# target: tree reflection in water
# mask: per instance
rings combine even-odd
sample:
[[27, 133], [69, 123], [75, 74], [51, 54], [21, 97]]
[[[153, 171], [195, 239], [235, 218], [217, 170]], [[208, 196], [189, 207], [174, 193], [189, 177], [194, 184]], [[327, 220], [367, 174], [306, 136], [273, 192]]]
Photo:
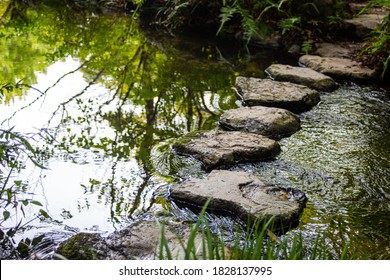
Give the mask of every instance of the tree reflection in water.
[[[91, 177], [80, 182], [72, 182], [81, 186], [85, 196], [78, 196], [77, 208], [60, 210], [62, 219], [71, 219], [79, 213], [87, 211], [96, 203], [104, 203], [110, 212], [108, 219], [114, 226], [149, 211], [153, 204], [153, 191], [162, 183], [158, 178], [159, 168], [152, 159], [151, 153], [156, 144], [196, 129], [207, 129], [216, 125], [217, 117], [223, 110], [235, 106], [235, 96], [231, 88], [234, 78], [234, 71], [225, 61], [214, 59], [217, 51], [212, 48], [203, 48], [197, 57], [175, 48], [175, 38], [169, 37], [154, 38], [140, 31], [139, 26], [128, 17], [108, 14], [98, 16], [92, 11], [76, 11], [71, 8], [61, 9], [45, 6], [31, 8], [24, 4], [13, 8], [7, 16], [0, 41], [0, 57], [1, 63], [0, 84], [18, 85], [7, 91], [3, 106], [8, 107], [10, 114], [1, 117], [2, 126], [18, 126], [23, 122], [22, 117], [29, 114], [33, 118], [36, 111], [45, 111], [45, 120], [41, 123], [36, 122], [26, 129], [30, 131], [36, 128], [46, 131], [50, 136], [45, 143], [37, 143], [43, 159], [53, 170], [56, 161], [76, 164], [69, 170], [86, 165], [104, 165], [104, 176]], [[42, 196], [46, 197], [45, 173], [51, 171], [43, 171], [43, 178], [34, 180], [43, 184]], [[70, 61], [74, 68], [64, 72]], [[48, 75], [55, 77], [51, 82], [45, 79]], [[49, 68], [58, 65], [56, 74]], [[59, 217], [59, 213], [48, 211], [54, 217]], [[168, 172], [174, 175], [175, 169]], [[217, 55], [222, 58], [220, 50]]]

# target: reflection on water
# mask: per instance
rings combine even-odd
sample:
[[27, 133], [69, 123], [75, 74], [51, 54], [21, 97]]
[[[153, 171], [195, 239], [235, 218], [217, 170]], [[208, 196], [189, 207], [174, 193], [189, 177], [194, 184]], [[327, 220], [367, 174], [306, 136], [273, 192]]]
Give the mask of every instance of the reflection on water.
[[[220, 113], [237, 105], [232, 88], [236, 74], [264, 77], [264, 69], [274, 61], [291, 62], [289, 57], [284, 58], [273, 52], [256, 50], [256, 57], [244, 48], [230, 47], [227, 43], [208, 42], [191, 39], [169, 37], [149, 31], [143, 32], [126, 17], [104, 15], [66, 10], [57, 11], [47, 7], [22, 10], [2, 28], [0, 42], [0, 86], [7, 83], [14, 86], [0, 103], [0, 126], [25, 133], [40, 131], [46, 138], [36, 137], [41, 162], [49, 169], [43, 171], [29, 163], [17, 176], [26, 182], [35, 199], [41, 202], [52, 220], [43, 222], [34, 221], [20, 238], [32, 237], [48, 231], [57, 241], [79, 230], [111, 232], [127, 223], [160, 211], [168, 187], [174, 181], [204, 174], [198, 162], [190, 158], [177, 157], [170, 150], [170, 142], [190, 130], [215, 128]], [[310, 241], [323, 231], [335, 247], [343, 240], [349, 241], [361, 257], [390, 258], [390, 222], [388, 218], [390, 209], [390, 106], [389, 95], [383, 90], [346, 83], [338, 91], [323, 94], [321, 103], [311, 111], [301, 114], [302, 130], [292, 136], [281, 141], [282, 152], [275, 162], [240, 164], [233, 170], [244, 170], [260, 175], [270, 182], [304, 190], [310, 197], [299, 228], [291, 233], [300, 232]], [[31, 219], [37, 211], [34, 207], [26, 214], [25, 221]], [[21, 218], [20, 214], [5, 226], [12, 226]]]
[[[0, 41], [2, 68], [0, 75], [1, 85], [11, 85], [12, 89], [3, 91], [5, 95], [1, 105], [1, 126], [25, 133], [38, 132], [46, 138], [36, 137], [41, 161], [48, 169], [44, 171], [30, 164], [18, 175], [28, 185], [35, 200], [42, 202], [53, 222], [46, 226], [53, 228], [110, 232], [152, 210], [155, 190], [167, 184], [167, 179], [158, 175], [151, 156], [155, 146], [163, 141], [175, 138], [188, 131], [213, 127], [222, 111], [233, 106], [236, 100], [231, 89], [234, 73], [232, 66], [224, 61], [220, 50], [210, 45], [197, 46], [200, 58], [179, 49], [182, 45], [175, 38], [163, 36], [157, 40], [142, 33], [136, 24], [127, 17], [104, 15], [98, 16], [88, 11], [78, 12], [70, 10], [57, 11], [47, 7], [35, 9], [20, 10], [4, 27]], [[24, 234], [31, 238], [44, 223], [36, 223], [37, 227]], [[21, 217], [15, 216], [8, 226], [16, 225]], [[30, 220], [35, 214], [34, 207], [24, 220]], [[219, 59], [214, 59], [216, 52]]]

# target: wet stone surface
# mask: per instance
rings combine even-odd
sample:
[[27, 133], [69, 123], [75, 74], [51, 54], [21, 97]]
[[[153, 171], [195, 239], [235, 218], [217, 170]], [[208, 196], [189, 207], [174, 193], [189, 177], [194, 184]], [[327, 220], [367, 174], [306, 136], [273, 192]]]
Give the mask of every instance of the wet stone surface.
[[283, 226], [284, 229], [294, 227], [299, 221], [300, 214], [303, 210], [306, 201], [306, 197], [303, 192], [291, 189], [286, 189], [267, 184], [260, 178], [246, 172], [238, 172], [223, 170], [214, 170], [205, 179], [193, 179], [173, 186], [171, 190], [171, 196], [175, 201], [195, 205], [202, 207], [209, 198], [213, 198], [208, 206], [210, 210], [238, 217], [243, 221], [252, 223], [257, 220], [263, 221], [274, 217], [277, 227]]
[[218, 167], [230, 166], [238, 162], [259, 161], [271, 159], [280, 152], [280, 146], [276, 141], [261, 135], [251, 133], [236, 131], [226, 131], [212, 130], [210, 131], [202, 131], [190, 133], [178, 139], [173, 145], [175, 151], [180, 154], [193, 156], [202, 162], [205, 169], [208, 170]]
[[300, 119], [294, 114], [287, 110], [278, 108], [261, 106], [256, 106], [252, 107], [243, 107], [229, 110], [222, 114], [219, 122], [222, 127], [229, 130], [242, 131], [259, 134], [274, 139], [279, 139], [291, 135], [300, 129]]
[[281, 82], [268, 79], [251, 78], [239, 76], [236, 79], [235, 85], [238, 93], [245, 105], [252, 106], [265, 106], [283, 108], [291, 111], [295, 113], [298, 113], [309, 110], [320, 101], [320, 96], [318, 92], [303, 85], [300, 85], [288, 82]]
[[376, 74], [375, 70], [368, 68], [363, 66], [357, 62], [347, 58], [333, 57], [323, 57], [311, 55], [305, 55], [299, 58], [299, 62], [304, 65], [324, 74], [337, 78], [357, 80], [370, 80], [375, 78]]
[[[153, 220], [151, 221], [139, 221], [116, 233], [111, 234], [107, 239], [107, 243], [113, 248], [118, 251], [127, 259], [158, 259], [161, 237], [162, 224], [164, 223], [164, 230], [166, 241], [174, 259], [184, 259], [184, 251], [181, 245], [181, 241], [187, 242], [191, 232], [191, 224], [169, 220], [158, 222]], [[195, 237], [194, 241], [199, 248], [201, 244], [201, 236], [200, 234]], [[199, 249], [199, 259], [202, 255], [202, 251]]]
[[95, 259], [102, 260], [125, 259], [124, 256], [114, 250], [111, 249], [103, 237], [96, 233], [78, 233], [61, 243], [55, 253], [58, 255], [54, 257], [59, 259], [59, 257], [71, 260], [93, 260]]
[[[139, 221], [117, 232], [112, 233], [107, 237], [103, 237], [96, 233], [79, 233], [62, 242], [56, 252], [55, 259], [64, 258], [71, 260], [137, 260], [135, 259], [148, 260], [159, 259], [159, 250], [161, 239], [162, 222], [152, 221]], [[191, 231], [191, 225], [179, 222], [169, 221], [164, 221], [164, 229], [166, 241], [173, 258], [184, 259], [184, 252], [181, 245], [181, 240], [188, 241]], [[195, 237], [194, 241], [197, 245], [197, 247], [201, 245], [202, 240], [200, 234]], [[202, 252], [200, 249], [198, 258], [202, 257]]]
[[344, 22], [344, 27], [349, 33], [354, 35], [357, 38], [362, 39], [366, 38], [370, 36], [372, 31], [374, 31], [377, 27], [377, 26], [381, 24], [386, 15], [384, 14], [378, 14], [372, 13], [374, 14], [364, 14], [356, 16], [351, 19], [346, 19], [342, 22]]
[[273, 79], [280, 81], [285, 81], [299, 84], [304, 85], [317, 90], [332, 90], [337, 89], [338, 86], [336, 82], [330, 77], [320, 73], [310, 68], [302, 67], [296, 67], [288, 65], [277, 64], [273, 64], [265, 70]]
[[322, 43], [316, 43], [315, 45], [316, 49], [314, 54], [318, 55], [322, 57], [340, 57], [349, 58], [353, 57], [354, 52], [359, 48], [359, 45], [351, 42], [349, 43], [339, 44], [324, 42], [320, 42]]

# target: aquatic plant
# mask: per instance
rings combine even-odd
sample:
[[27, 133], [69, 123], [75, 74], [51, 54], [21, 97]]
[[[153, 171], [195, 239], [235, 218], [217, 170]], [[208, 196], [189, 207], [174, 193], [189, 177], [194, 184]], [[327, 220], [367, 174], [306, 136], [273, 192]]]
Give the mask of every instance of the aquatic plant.
[[[179, 238], [183, 254], [184, 260], [195, 260], [199, 259], [208, 260], [306, 260], [354, 259], [355, 257], [349, 246], [348, 242], [344, 243], [339, 252], [332, 251], [325, 236], [318, 235], [315, 241], [309, 246], [305, 245], [304, 238], [300, 233], [292, 236], [280, 235], [275, 234], [274, 222], [272, 218], [266, 221], [260, 222], [258, 221], [248, 226], [244, 231], [237, 227], [236, 235], [234, 239], [229, 241], [224, 240], [222, 232], [218, 235], [214, 233], [208, 221], [206, 213], [207, 207], [212, 199], [208, 199], [198, 216], [197, 222], [193, 225], [187, 241]], [[167, 259], [171, 260], [179, 257], [172, 254], [172, 250], [169, 246], [165, 233], [165, 225], [161, 222], [161, 236], [158, 256], [160, 260]], [[201, 239], [201, 245], [198, 240], [199, 235]]]

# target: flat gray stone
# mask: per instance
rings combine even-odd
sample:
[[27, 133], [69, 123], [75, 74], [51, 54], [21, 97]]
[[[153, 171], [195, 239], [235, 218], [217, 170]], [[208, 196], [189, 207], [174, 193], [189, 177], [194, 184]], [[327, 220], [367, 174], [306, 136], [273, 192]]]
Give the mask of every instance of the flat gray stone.
[[317, 43], [315, 44], [316, 48], [315, 54], [318, 55], [322, 57], [337, 57], [350, 58], [354, 55], [353, 54], [359, 47], [358, 45], [351, 43], [345, 44], [345, 46], [344, 46], [337, 44], [325, 42], [321, 42], [323, 43]]
[[[159, 250], [161, 243], [161, 228], [163, 223], [166, 241], [169, 248], [174, 259], [184, 259], [185, 255], [181, 242], [187, 242], [189, 239], [191, 234], [192, 224], [172, 221], [169, 219], [159, 224], [155, 221], [145, 221], [141, 220], [117, 232], [110, 234], [106, 239], [107, 244], [113, 249], [122, 253], [125, 259], [155, 260], [159, 258]], [[202, 244], [202, 237], [199, 232], [194, 239], [197, 248], [201, 248]], [[197, 256], [198, 258], [202, 258], [202, 249], [200, 249]]]
[[219, 123], [225, 129], [236, 131], [243, 131], [253, 133], [260, 134], [273, 139], [279, 139], [291, 135], [300, 129], [300, 120], [295, 114], [285, 109], [271, 107], [257, 106], [252, 107], [243, 107], [226, 111], [221, 115]]
[[125, 259], [121, 253], [114, 250], [108, 245], [106, 241], [103, 237], [96, 233], [82, 233], [82, 232], [74, 235], [61, 243], [57, 249], [56, 254], [60, 256], [69, 260], [92, 260], [96, 259], [101, 260], [114, 260]]
[[288, 65], [277, 64], [273, 64], [265, 70], [273, 79], [280, 81], [285, 81], [299, 84], [304, 85], [317, 90], [332, 90], [338, 87], [337, 83], [330, 77], [316, 71], [310, 68], [302, 67], [296, 67]]
[[236, 172], [224, 170], [213, 170], [205, 179], [193, 179], [173, 186], [170, 193], [172, 198], [177, 202], [202, 207], [210, 197], [212, 199], [208, 207], [213, 211], [219, 212], [239, 218], [243, 221], [252, 223], [257, 220], [263, 221], [274, 216], [277, 225], [283, 225], [284, 228], [290, 228], [298, 223], [300, 215], [304, 207], [307, 198], [303, 192], [292, 189], [287, 189], [270, 185], [265, 183], [258, 177], [246, 172]]
[[344, 20], [345, 28], [350, 31], [353, 32], [356, 37], [364, 39], [365, 38], [371, 35], [371, 32], [377, 28], [381, 23], [385, 17], [387, 15], [383, 14], [363, 14], [353, 17], [352, 19], [348, 19]]
[[263, 79], [238, 76], [235, 85], [238, 93], [246, 105], [251, 106], [263, 106], [283, 108], [291, 111], [295, 113], [299, 113], [310, 109], [320, 101], [320, 96], [318, 92], [305, 86], [292, 83], [275, 81], [268, 79]]
[[357, 62], [347, 58], [331, 57], [323, 57], [311, 55], [305, 55], [299, 58], [299, 62], [304, 65], [324, 74], [334, 77], [340, 78], [344, 78], [356, 80], [367, 80], [374, 79], [376, 75], [375, 70], [363, 66]]
[[280, 152], [280, 146], [276, 141], [261, 135], [237, 131], [222, 131], [212, 130], [205, 132], [202, 131], [190, 133], [178, 139], [172, 146], [179, 154], [190, 155], [200, 160], [206, 170], [210, 170], [218, 166], [230, 166], [237, 162], [258, 161], [271, 159]]
[[[95, 259], [102, 260], [152, 260], [159, 259], [159, 251], [161, 239], [161, 228], [162, 224], [158, 224], [157, 221], [147, 221], [141, 220], [121, 230], [112, 233], [107, 237], [103, 237], [96, 233], [79, 233], [74, 235], [61, 243], [56, 251], [57, 256], [53, 257], [58, 259], [58, 255], [70, 260], [91, 260]], [[167, 243], [173, 257], [179, 259], [184, 259], [185, 253], [180, 243], [189, 239], [191, 232], [191, 226], [187, 223], [176, 222], [168, 220], [164, 222], [165, 235]], [[197, 234], [194, 240], [196, 246], [200, 248], [202, 244], [202, 239], [201, 234]], [[199, 251], [198, 259], [202, 257], [202, 250]]]

